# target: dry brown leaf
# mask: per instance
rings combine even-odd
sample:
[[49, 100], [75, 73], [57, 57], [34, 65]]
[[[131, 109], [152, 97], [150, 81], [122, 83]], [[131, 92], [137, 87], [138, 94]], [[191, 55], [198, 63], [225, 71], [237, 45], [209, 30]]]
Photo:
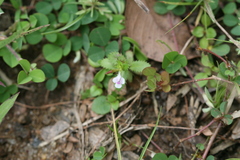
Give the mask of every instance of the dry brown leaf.
[[[159, 15], [154, 12], [153, 7], [156, 0], [143, 1], [150, 10], [149, 15], [142, 10], [135, 4], [133, 0], [127, 0], [126, 13], [125, 12], [126, 20], [126, 25], [127, 35], [132, 38], [138, 42], [140, 46], [142, 51], [147, 55], [147, 57], [156, 61], [162, 62], [164, 55], [170, 51], [165, 45], [157, 43], [156, 40], [160, 40], [163, 41], [170, 46], [173, 50], [180, 51], [183, 47], [188, 39], [190, 38], [190, 34], [188, 29], [185, 23], [182, 23], [174, 29], [174, 32], [176, 37], [177, 45], [174, 41], [173, 31], [167, 34], [164, 34], [169, 30], [181, 20], [180, 18], [169, 14], [163, 15]], [[196, 55], [191, 54], [187, 51], [185, 54], [189, 60], [190, 59], [196, 57]], [[176, 47], [178, 44], [178, 48]]]

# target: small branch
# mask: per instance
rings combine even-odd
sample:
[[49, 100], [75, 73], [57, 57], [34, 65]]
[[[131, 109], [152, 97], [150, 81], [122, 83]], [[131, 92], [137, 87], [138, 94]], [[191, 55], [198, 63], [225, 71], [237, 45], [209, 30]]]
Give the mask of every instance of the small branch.
[[201, 51], [207, 52], [222, 60], [224, 62], [228, 68], [232, 66], [225, 60], [225, 59], [213, 52], [207, 49], [202, 48], [198, 47], [197, 49]]
[[213, 75], [213, 76], [206, 78], [200, 79], [196, 79], [182, 82], [170, 85], [172, 86], [176, 86], [186, 84], [200, 81], [211, 80], [217, 80], [225, 82], [231, 84], [235, 84], [233, 82], [220, 78]]
[[210, 149], [214, 140], [215, 139], [218, 132], [221, 127], [221, 123], [222, 124], [220, 121], [214, 133], [211, 137], [207, 146], [205, 150], [201, 160], [205, 160]]

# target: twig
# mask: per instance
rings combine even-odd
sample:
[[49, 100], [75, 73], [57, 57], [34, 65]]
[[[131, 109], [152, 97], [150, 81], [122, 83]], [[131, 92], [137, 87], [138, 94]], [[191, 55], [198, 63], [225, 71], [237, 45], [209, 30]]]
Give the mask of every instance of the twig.
[[218, 132], [221, 127], [221, 123], [222, 124], [220, 121], [214, 133], [211, 137], [207, 146], [202, 157], [202, 160], [205, 160], [210, 149], [214, 140], [215, 139]]
[[57, 141], [56, 140], [61, 138], [67, 135], [68, 133], [69, 135], [69, 130], [66, 131], [56, 136], [50, 140], [45, 141], [39, 144], [39, 147], [42, 147], [48, 144], [53, 141]]

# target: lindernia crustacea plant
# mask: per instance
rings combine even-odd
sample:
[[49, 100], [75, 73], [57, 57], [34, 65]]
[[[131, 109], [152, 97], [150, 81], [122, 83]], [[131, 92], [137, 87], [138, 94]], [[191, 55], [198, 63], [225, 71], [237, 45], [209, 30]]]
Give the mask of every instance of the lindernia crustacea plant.
[[124, 83], [125, 85], [125, 80], [121, 75], [119, 71], [117, 77], [113, 78], [113, 80], [112, 80], [115, 84], [115, 88], [121, 88]]

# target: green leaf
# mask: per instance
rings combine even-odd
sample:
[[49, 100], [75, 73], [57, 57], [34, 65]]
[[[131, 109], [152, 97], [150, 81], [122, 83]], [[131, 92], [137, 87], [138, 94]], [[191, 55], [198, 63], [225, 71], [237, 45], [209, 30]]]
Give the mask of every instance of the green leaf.
[[223, 18], [223, 22], [226, 26], [231, 27], [235, 26], [235, 24], [236, 26], [238, 22], [238, 18], [235, 16], [231, 14], [225, 14]]
[[[55, 42], [57, 39], [57, 34], [55, 33], [51, 33], [53, 34], [49, 34], [45, 35], [46, 39], [50, 42]], [[48, 31], [49, 31], [49, 30], [48, 29]]]
[[43, 64], [45, 65], [41, 67], [43, 68], [41, 68], [47, 78], [54, 78], [55, 76], [55, 74], [54, 69], [52, 65], [48, 63], [45, 63], [47, 64]]
[[106, 69], [101, 69], [101, 70], [97, 72], [98, 73], [94, 76], [94, 80], [98, 80], [96, 81], [102, 82], [108, 70]]
[[37, 11], [37, 12], [45, 14], [49, 14], [52, 10], [53, 9], [51, 4], [50, 6], [50, 3], [43, 1], [39, 1], [41, 2], [36, 3], [35, 8]]
[[119, 107], [119, 101], [114, 101], [116, 102], [111, 102], [111, 107], [115, 110], [117, 110]]
[[82, 35], [83, 39], [82, 37], [83, 41], [83, 47], [86, 53], [87, 52], [88, 53], [90, 46], [90, 41], [87, 33], [83, 33], [83, 37]]
[[26, 39], [29, 44], [33, 45], [37, 44], [42, 40], [43, 36], [42, 36], [40, 31], [36, 31], [32, 33], [31, 33], [27, 35], [26, 34]]
[[19, 84], [24, 84], [30, 82], [32, 79], [32, 77], [31, 77], [24, 72], [25, 71], [21, 71], [18, 73], [17, 82]]
[[53, 0], [55, 1], [51, 1], [51, 3], [53, 7], [54, 10], [59, 10], [61, 8], [62, 0]]
[[226, 116], [225, 114], [223, 119], [225, 124], [229, 125], [232, 124], [233, 120], [233, 117], [231, 115], [227, 114]]
[[210, 155], [209, 155], [206, 160], [215, 160], [214, 156]]
[[18, 65], [19, 62], [18, 62], [16, 57], [5, 47], [3, 48], [1, 48], [0, 51], [0, 56], [3, 56], [3, 59], [6, 64], [12, 68]]
[[161, 153], [157, 153], [157, 155], [156, 153], [152, 159], [153, 160], [166, 160], [169, 158], [165, 155], [167, 154]]
[[156, 2], [154, 6], [154, 11], [157, 13], [162, 15], [167, 13], [168, 12], [167, 7], [167, 5], [163, 3], [159, 2]]
[[19, 93], [16, 94], [12, 96], [12, 97], [8, 99], [0, 105], [0, 123], [1, 123], [3, 119], [8, 112], [14, 104], [14, 103], [16, 100], [19, 94]]
[[30, 71], [31, 66], [28, 60], [24, 59], [23, 59], [19, 61], [19, 63], [24, 71], [27, 73]]
[[139, 73], [142, 72], [144, 68], [149, 67], [150, 67], [150, 64], [144, 61], [135, 61], [130, 64], [130, 68], [128, 68], [134, 72], [135, 72]]
[[96, 44], [101, 46], [105, 46], [109, 41], [111, 37], [111, 33], [108, 28], [103, 27], [100, 27], [93, 29], [91, 32], [89, 37], [91, 42], [95, 43]]
[[67, 35], [65, 35], [62, 33], [57, 33], [57, 38], [55, 42], [53, 43], [60, 46], [63, 45], [65, 45], [66, 44], [68, 40], [66, 36]]
[[62, 57], [63, 52], [62, 48], [53, 44], [45, 44], [43, 47], [43, 54], [46, 60], [50, 62], [58, 62]]
[[216, 33], [215, 29], [211, 28], [209, 28], [206, 30], [206, 34], [207, 38], [212, 38], [216, 37], [217, 33]]
[[[210, 18], [207, 14], [205, 11], [201, 18], [201, 22], [204, 26], [205, 27], [207, 28], [212, 22]], [[215, 3], [216, 3], [216, 2], [215, 1]]]
[[156, 73], [156, 69], [152, 67], [147, 67], [143, 69], [142, 74], [146, 76], [154, 76]]
[[66, 82], [70, 76], [70, 69], [68, 65], [64, 63], [62, 63], [59, 67], [57, 72], [57, 76], [58, 80], [62, 82]]
[[115, 66], [112, 62], [113, 61], [111, 61], [107, 58], [106, 58], [102, 60], [101, 59], [100, 65], [104, 68], [112, 70], [117, 68]]
[[103, 92], [103, 90], [97, 86], [95, 85], [94, 85], [90, 87], [90, 94], [93, 98], [94, 97], [101, 95]]
[[19, 9], [22, 5], [22, 0], [10, 0], [11, 3], [15, 9]]
[[137, 59], [138, 60], [142, 61], [146, 61], [148, 59], [146, 55], [142, 52], [141, 52], [140, 48], [135, 45], [134, 46], [134, 53]]
[[232, 28], [230, 32], [232, 32], [230, 33], [236, 36], [240, 36], [240, 25], [235, 26], [234, 28]]
[[114, 52], [118, 52], [119, 50], [119, 46], [117, 41], [112, 41], [105, 47], [106, 55], [108, 55], [110, 53]]
[[[37, 18], [37, 22], [36, 27], [41, 27], [39, 26], [47, 25], [49, 22], [48, 17], [45, 15], [41, 13], [36, 13], [32, 15], [35, 16], [36, 20]], [[48, 28], [44, 27], [40, 29], [39, 32], [42, 32], [46, 30]]]
[[99, 60], [103, 59], [105, 55], [105, 53], [103, 49], [99, 47], [95, 46], [91, 46], [88, 53], [88, 56], [92, 61], [97, 62]]
[[53, 78], [49, 79], [48, 79], [46, 83], [46, 87], [49, 91], [53, 91], [55, 88], [56, 90], [56, 88], [58, 84], [58, 83], [57, 79]]
[[226, 4], [223, 9], [224, 14], [233, 14], [237, 8], [236, 3], [232, 2], [230, 2]]
[[214, 47], [216, 46], [213, 47], [211, 51], [221, 56], [227, 55], [230, 51], [230, 46], [227, 44], [221, 44], [221, 45]]
[[220, 107], [220, 111], [223, 115], [225, 112], [225, 111], [227, 103], [226, 101], [225, 101], [221, 103], [219, 109]]
[[45, 80], [45, 75], [43, 71], [39, 69], [36, 69], [32, 71], [29, 73], [30, 78], [31, 77], [32, 77], [32, 81], [37, 83], [42, 82]]
[[70, 39], [72, 43], [72, 49], [73, 51], [77, 51], [81, 49], [83, 45], [83, 37], [78, 36], [74, 36], [70, 38]]
[[60, 13], [59, 11], [58, 18], [59, 23], [65, 23], [69, 22], [70, 17], [70, 13], [65, 12], [61, 11]]
[[177, 7], [172, 10], [173, 14], [177, 16], [183, 15], [186, 11], [186, 7], [182, 5], [178, 5]]
[[203, 151], [205, 148], [204, 144], [200, 143], [199, 142], [196, 146], [199, 150]]
[[221, 116], [221, 112], [216, 108], [212, 108], [211, 111], [211, 115], [215, 118], [217, 118]]
[[63, 56], [66, 56], [70, 53], [72, 44], [70, 40], [67, 40], [67, 42], [63, 49]]
[[[194, 79], [198, 80], [199, 79], [207, 78], [209, 76], [204, 72], [205, 73], [202, 72], [197, 74], [194, 76]], [[205, 86], [208, 82], [208, 80], [203, 80], [205, 81], [201, 81], [195, 82], [201, 87]], [[193, 86], [196, 87], [195, 83]]]
[[200, 39], [199, 44], [201, 48], [206, 48], [204, 49], [208, 48], [209, 44], [209, 42], [207, 38], [205, 37], [204, 37]]
[[100, 114], [105, 114], [109, 112], [110, 112], [111, 106], [109, 102], [107, 100], [106, 96], [100, 96], [96, 98], [93, 100], [92, 107], [92, 109], [95, 113]]
[[83, 16], [83, 18], [81, 20], [82, 25], [86, 25], [92, 23], [93, 22], [98, 18], [99, 14], [97, 11], [98, 10], [93, 10], [93, 12], [89, 12]]

